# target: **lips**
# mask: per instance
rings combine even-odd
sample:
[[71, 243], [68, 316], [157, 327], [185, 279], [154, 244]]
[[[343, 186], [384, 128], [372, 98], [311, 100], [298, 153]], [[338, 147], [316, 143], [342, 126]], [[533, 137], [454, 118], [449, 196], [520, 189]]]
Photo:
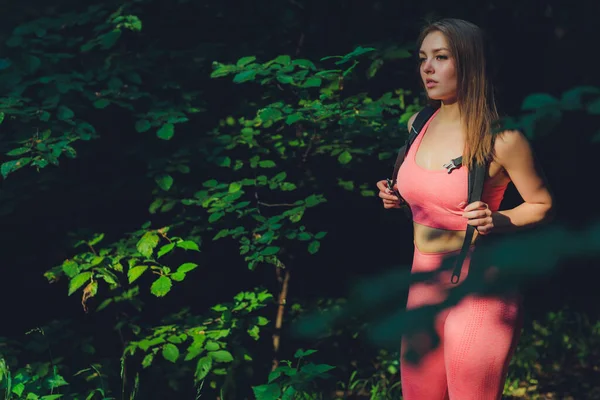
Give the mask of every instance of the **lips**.
[[427, 88], [431, 88], [435, 86], [438, 82], [431, 79], [427, 79], [425, 83], [425, 84]]

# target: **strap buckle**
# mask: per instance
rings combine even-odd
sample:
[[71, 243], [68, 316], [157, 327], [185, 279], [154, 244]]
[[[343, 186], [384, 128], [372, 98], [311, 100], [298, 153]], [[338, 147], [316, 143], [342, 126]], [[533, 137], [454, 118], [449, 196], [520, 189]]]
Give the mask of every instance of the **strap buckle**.
[[453, 170], [458, 168], [458, 167], [454, 162], [454, 160], [451, 160], [450, 162], [443, 164], [443, 167], [447, 169], [449, 175], [452, 171]]

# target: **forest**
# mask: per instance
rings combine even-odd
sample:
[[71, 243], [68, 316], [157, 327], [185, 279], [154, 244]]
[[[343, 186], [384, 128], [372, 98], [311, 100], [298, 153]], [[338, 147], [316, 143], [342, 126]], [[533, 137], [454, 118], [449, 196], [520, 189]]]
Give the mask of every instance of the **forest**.
[[[506, 284], [518, 285], [525, 299], [525, 323], [503, 392], [507, 399], [600, 399], [600, 293], [599, 289], [600, 211], [593, 199], [600, 145], [600, 84], [598, 51], [600, 2], [592, 0], [419, 1], [295, 0], [245, 2], [229, 0], [108, 0], [97, 2], [24, 0], [4, 3], [0, 33], [0, 200], [3, 322], [0, 337], [0, 398], [8, 400], [282, 399], [400, 400], [399, 347], [401, 332], [431, 323], [432, 311], [404, 311], [413, 246], [411, 221], [400, 211], [383, 209], [375, 183], [390, 176], [397, 150], [406, 140], [408, 118], [427, 104], [417, 71], [416, 39], [425, 22], [446, 17], [469, 20], [484, 29], [490, 45], [497, 101], [504, 125], [522, 130], [530, 141], [556, 201], [556, 218], [546, 226], [493, 238], [482, 253], [496, 261]], [[510, 208], [522, 200], [511, 185], [500, 208]], [[487, 290], [483, 281], [476, 280], [455, 295]]]

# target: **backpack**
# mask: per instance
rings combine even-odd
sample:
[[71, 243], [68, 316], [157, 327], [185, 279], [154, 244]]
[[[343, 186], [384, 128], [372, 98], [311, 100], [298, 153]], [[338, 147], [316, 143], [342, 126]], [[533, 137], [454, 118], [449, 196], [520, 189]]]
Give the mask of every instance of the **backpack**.
[[[426, 123], [437, 109], [427, 106], [418, 113], [413, 123], [407, 139], [406, 144], [399, 149], [393, 172], [392, 179], [388, 181], [388, 187], [392, 188], [396, 183], [398, 172], [403, 161], [410, 147]], [[481, 200], [484, 182], [487, 169], [487, 164], [476, 164], [469, 170], [468, 177], [468, 200], [467, 204]], [[454, 270], [450, 281], [454, 284], [458, 283], [463, 263], [466, 257], [474, 234], [475, 229], [472, 225], [467, 225], [464, 241], [458, 257], [455, 261]], [[455, 169], [461, 168], [462, 162], [462, 155], [443, 165], [447, 170], [449, 174]], [[398, 193], [395, 194], [400, 197]]]

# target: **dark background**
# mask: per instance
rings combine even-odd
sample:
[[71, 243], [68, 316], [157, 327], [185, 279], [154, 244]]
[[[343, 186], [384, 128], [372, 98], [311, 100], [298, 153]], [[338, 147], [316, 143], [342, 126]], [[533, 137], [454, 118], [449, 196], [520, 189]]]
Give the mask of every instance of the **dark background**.
[[[371, 2], [351, 0], [280, 2], [229, 1], [215, 3], [154, 1], [145, 6], [143, 39], [178, 47], [217, 42], [211, 55], [222, 62], [233, 62], [244, 55], [255, 54], [264, 57], [295, 53], [300, 35], [304, 37], [299, 56], [315, 60], [328, 54], [346, 54], [356, 46], [377, 43], [413, 43], [427, 16], [456, 17], [472, 21], [485, 29], [495, 52], [497, 100], [503, 114], [516, 115], [525, 96], [536, 91], [557, 95], [575, 86], [600, 84], [598, 51], [600, 2], [596, 1], [386, 1]], [[71, 255], [68, 233], [84, 228], [118, 238], [122, 232], [135, 230], [150, 217], [146, 210], [154, 183], [147, 178], [145, 167], [128, 156], [131, 151], [141, 151], [139, 139], [116, 109], [108, 120], [97, 121], [101, 139], [78, 145], [79, 158], [61, 161], [60, 167], [41, 171], [52, 184], [44, 186], [35, 171], [21, 171], [0, 184], [0, 192], [8, 189], [18, 195], [16, 209], [1, 219], [0, 242], [2, 246], [3, 275], [0, 289], [4, 320], [2, 335], [20, 337], [25, 331], [55, 318], [69, 318], [100, 324], [95, 314], [84, 314], [77, 296], [67, 297], [64, 281], [50, 286], [41, 274]], [[353, 280], [400, 266], [407, 269], [412, 255], [411, 225], [401, 212], [383, 210], [378, 198], [359, 198], [340, 189], [325, 205], [306, 217], [329, 231], [319, 256], [308, 259], [294, 278], [289, 296], [296, 298], [344, 295]], [[599, 130], [596, 122], [583, 113], [571, 112], [550, 134], [533, 139], [533, 147], [555, 195], [557, 214], [555, 222], [577, 230], [598, 219], [599, 210], [596, 199], [598, 144], [590, 144], [590, 134]], [[596, 316], [599, 297], [597, 286], [600, 276], [597, 259], [581, 257], [564, 261], [553, 275], [530, 281], [524, 289], [530, 314], [568, 305]], [[246, 272], [237, 254], [225, 245], [204, 256], [210, 264], [217, 283], [205, 298], [218, 297], [265, 277]], [[211, 127], [231, 112], [230, 105], [247, 90], [224, 80], [209, 80], [207, 71], [198, 71], [197, 84], [206, 92], [208, 112], [195, 122], [201, 128]], [[370, 83], [373, 94], [394, 87], [418, 89], [418, 76], [403, 63], [396, 68], [388, 66]], [[53, 13], [53, 6], [32, 1], [7, 6], [6, 20], [17, 24], [23, 18]], [[358, 180], [375, 182], [389, 175], [392, 165], [381, 164], [353, 172]], [[511, 186], [501, 208], [517, 205], [520, 197]], [[240, 266], [233, 278], [223, 272], [232, 265]], [[70, 7], [69, 2], [57, 3], [56, 7]], [[344, 218], [328, 219], [330, 215], [342, 214]], [[5, 24], [2, 29], [9, 31], [15, 25]], [[315, 169], [317, 176], [329, 172]]]

